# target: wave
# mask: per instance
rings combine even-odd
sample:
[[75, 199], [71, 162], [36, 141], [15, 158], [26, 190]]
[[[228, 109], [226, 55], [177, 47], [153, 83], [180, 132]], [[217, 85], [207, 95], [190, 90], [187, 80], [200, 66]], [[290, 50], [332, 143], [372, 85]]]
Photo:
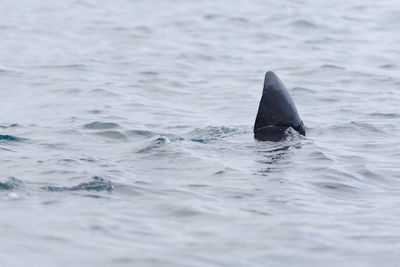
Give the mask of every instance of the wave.
[[115, 188], [114, 184], [110, 181], [98, 176], [94, 176], [91, 181], [78, 184], [79, 185], [72, 186], [66, 187], [68, 186], [49, 186], [42, 188], [48, 191], [54, 192], [75, 191], [94, 191], [98, 192], [103, 191], [112, 192]]
[[230, 136], [234, 134], [239, 132], [239, 128], [235, 128], [220, 126], [221, 127], [209, 126], [203, 129], [199, 129], [199, 128], [192, 131], [187, 135], [190, 140], [195, 142], [204, 143], [208, 143], [212, 141], [214, 141], [218, 139], [222, 139]]
[[184, 140], [184, 139], [178, 136], [168, 135], [170, 136], [160, 136], [150, 140], [146, 141], [136, 148], [135, 153], [141, 154], [142, 153], [147, 153], [162, 147], [165, 145], [170, 143], [171, 142], [180, 141]]
[[23, 140], [24, 139], [15, 136], [9, 135], [0, 135], [0, 141], [4, 140], [5, 141], [13, 141], [18, 142]]
[[16, 123], [14, 123], [7, 126], [1, 125], [0, 124], [0, 128], [3, 129], [12, 128], [20, 126]]
[[23, 181], [18, 179], [14, 177], [8, 177], [6, 181], [0, 182], [0, 190], [4, 190], [6, 191], [15, 189], [23, 185], [24, 184]]
[[96, 122], [89, 123], [84, 125], [83, 127], [86, 129], [97, 129], [95, 130], [102, 129], [110, 129], [119, 128], [120, 126], [119, 124], [111, 122], [104, 122], [94, 121]]

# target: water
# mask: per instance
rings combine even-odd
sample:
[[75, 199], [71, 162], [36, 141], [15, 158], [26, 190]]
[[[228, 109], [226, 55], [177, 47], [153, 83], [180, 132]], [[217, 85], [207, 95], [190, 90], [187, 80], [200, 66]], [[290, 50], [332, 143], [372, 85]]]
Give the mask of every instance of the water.
[[[397, 1], [373, 1], [351, 2], [342, 0], [242, 1], [127, 1], [68, 0], [64, 1], [20, 1], [2, 0], [0, 12], [0, 152], [1, 156], [0, 187], [0, 266], [173, 266], [397, 266], [400, 259], [400, 184], [399, 89], [400, 83], [399, 51], [400, 6]], [[278, 143], [258, 142], [253, 139], [252, 128], [260, 99], [264, 72], [274, 70], [288, 87], [307, 129], [306, 138], [290, 131], [286, 140]]]

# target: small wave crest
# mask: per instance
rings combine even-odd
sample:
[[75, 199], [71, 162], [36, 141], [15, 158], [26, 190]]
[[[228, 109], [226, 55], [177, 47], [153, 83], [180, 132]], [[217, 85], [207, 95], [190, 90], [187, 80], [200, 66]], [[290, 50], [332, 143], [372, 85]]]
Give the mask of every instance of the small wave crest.
[[14, 177], [9, 177], [4, 181], [0, 181], [0, 190], [8, 191], [11, 190], [16, 189], [18, 187], [22, 186], [24, 184], [23, 181], [18, 179]]
[[188, 134], [188, 136], [192, 141], [202, 143], [208, 143], [218, 139], [225, 138], [230, 136], [235, 133], [239, 131], [239, 129], [237, 128], [223, 127], [219, 127], [209, 126], [203, 129], [196, 129], [192, 131]]
[[0, 141], [12, 141], [17, 142], [22, 141], [22, 138], [16, 137], [17, 136], [7, 135], [0, 135]]
[[83, 127], [86, 129], [96, 130], [103, 129], [112, 129], [119, 128], [120, 126], [119, 124], [111, 122], [106, 122], [94, 121], [96, 122], [89, 123], [84, 125]]
[[0, 129], [4, 129], [17, 127], [20, 126], [16, 123], [12, 123], [14, 124], [6, 125], [8, 126], [0, 125]]
[[44, 189], [53, 192], [75, 191], [94, 191], [98, 192], [103, 191], [112, 192], [115, 188], [114, 184], [110, 181], [98, 176], [94, 176], [91, 181], [78, 184], [79, 185], [71, 186], [50, 186], [44, 187]]
[[146, 130], [130, 130], [126, 132], [129, 136], [140, 137], [151, 137], [155, 135], [156, 135], [156, 133]]
[[171, 135], [166, 136], [162, 135], [164, 136], [159, 136], [152, 139], [143, 143], [137, 148], [136, 149], [135, 153], [147, 153], [162, 147], [167, 144], [171, 142], [181, 141], [184, 140], [182, 137]]
[[106, 122], [96, 121], [94, 122], [85, 124], [82, 127], [88, 130], [91, 130], [91, 134], [95, 135], [109, 139], [119, 140], [123, 141], [127, 139], [127, 137], [120, 131], [115, 129], [122, 127], [118, 124], [113, 122]]

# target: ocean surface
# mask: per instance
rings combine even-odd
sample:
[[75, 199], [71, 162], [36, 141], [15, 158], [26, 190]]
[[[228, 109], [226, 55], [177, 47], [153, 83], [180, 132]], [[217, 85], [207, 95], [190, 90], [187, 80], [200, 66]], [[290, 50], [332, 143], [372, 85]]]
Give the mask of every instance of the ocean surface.
[[[400, 1], [291, 0], [287, 1], [215, 1], [151, 0], [147, 1], [43, 0], [1, 0], [0, 19], [0, 266], [274, 266], [398, 266], [400, 257]], [[267, 70], [273, 70], [287, 86], [307, 130], [306, 138], [291, 130], [282, 142], [260, 142], [253, 139], [252, 129], [261, 95], [264, 75]]]

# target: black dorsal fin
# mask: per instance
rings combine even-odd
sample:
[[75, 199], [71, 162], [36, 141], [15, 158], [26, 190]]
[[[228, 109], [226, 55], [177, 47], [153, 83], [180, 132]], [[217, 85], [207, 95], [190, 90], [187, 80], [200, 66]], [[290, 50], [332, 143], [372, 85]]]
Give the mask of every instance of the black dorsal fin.
[[269, 71], [265, 74], [265, 78], [263, 92], [258, 111], [254, 127], [255, 138], [259, 139], [257, 136], [256, 132], [265, 127], [278, 127], [283, 129], [291, 127], [303, 135], [305, 135], [304, 126], [297, 111], [296, 107], [285, 86], [275, 73]]

